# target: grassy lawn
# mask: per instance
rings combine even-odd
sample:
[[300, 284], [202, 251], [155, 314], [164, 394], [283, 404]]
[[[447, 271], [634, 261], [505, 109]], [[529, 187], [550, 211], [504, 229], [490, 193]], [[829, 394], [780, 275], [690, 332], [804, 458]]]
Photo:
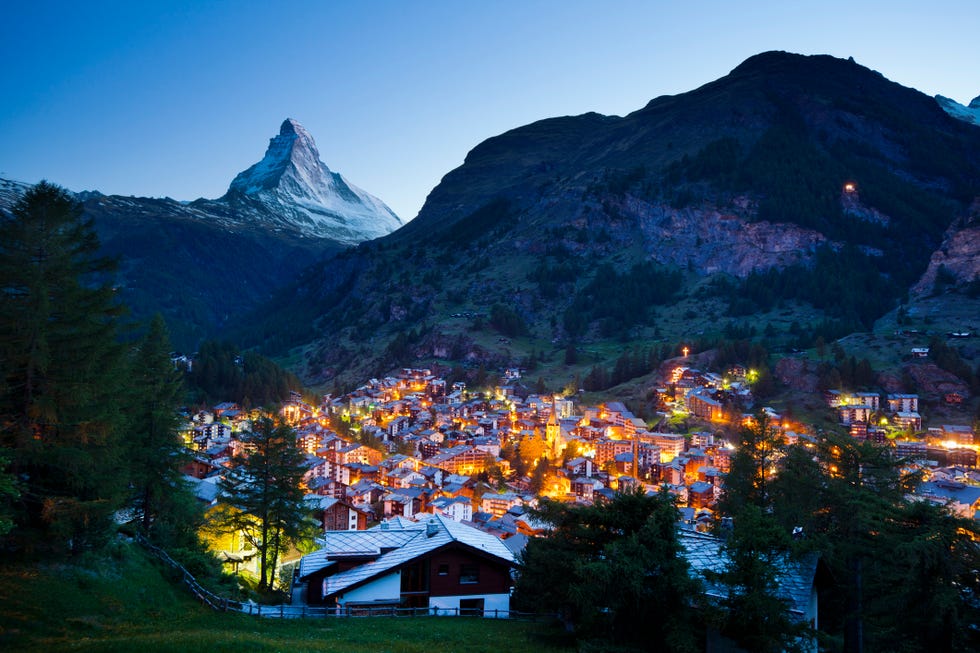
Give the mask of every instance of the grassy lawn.
[[546, 624], [470, 618], [393, 618], [389, 617], [282, 620], [214, 612], [199, 605], [179, 587], [168, 582], [160, 568], [133, 545], [118, 544], [111, 555], [66, 565], [0, 565], [0, 651], [58, 651], [181, 652], [199, 650], [211, 653], [271, 652], [404, 653], [453, 652], [562, 651], [561, 634]]

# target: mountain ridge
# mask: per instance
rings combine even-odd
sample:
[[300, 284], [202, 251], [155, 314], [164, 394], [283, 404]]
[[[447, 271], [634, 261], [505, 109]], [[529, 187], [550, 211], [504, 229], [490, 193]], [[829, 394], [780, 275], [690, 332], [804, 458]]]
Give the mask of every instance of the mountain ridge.
[[[236, 176], [223, 198], [180, 202], [172, 199], [108, 195], [89, 190], [74, 194], [95, 224], [104, 252], [120, 259], [118, 282], [122, 296], [137, 320], [145, 321], [158, 311], [166, 317], [175, 346], [192, 350], [202, 338], [219, 336], [235, 317], [272, 298], [274, 291], [295, 279], [305, 268], [321, 258], [395, 228], [400, 222], [381, 201], [353, 186], [323, 164], [311, 135], [297, 122], [288, 118], [280, 128], [292, 130], [294, 138], [282, 138], [278, 172], [272, 169], [253, 194], [239, 187], [266, 158]], [[0, 210], [8, 210], [30, 185], [10, 180], [0, 180]], [[296, 176], [305, 176], [307, 186], [295, 183], [281, 189], [283, 177], [294, 182]], [[331, 191], [349, 196], [329, 204]], [[356, 213], [345, 222], [343, 208], [352, 206]], [[294, 155], [304, 158], [304, 170], [296, 169]], [[300, 149], [291, 145], [302, 138]]]
[[[726, 76], [683, 94], [659, 97], [621, 118], [592, 113], [539, 120], [482, 141], [430, 193], [418, 216], [401, 229], [314, 268], [264, 312], [277, 317], [258, 326], [265, 339], [284, 334], [279, 346], [303, 345], [306, 379], [323, 382], [357, 358], [370, 361], [361, 372], [381, 373], [385, 365], [407, 364], [456, 350], [449, 360], [516, 364], [534, 348], [608, 343], [610, 335], [627, 342], [719, 329], [754, 311], [764, 316], [786, 302], [805, 307], [810, 330], [788, 334], [789, 320], [776, 329], [780, 343], [798, 343], [820, 330], [827, 341], [866, 328], [896, 304], [924, 272], [950, 225], [963, 215], [980, 187], [980, 139], [973, 128], [947, 115], [933, 99], [849, 60], [775, 52], [750, 57]], [[667, 282], [651, 265], [681, 273], [687, 281], [671, 295], [624, 313], [610, 303], [617, 287]], [[495, 305], [498, 325], [524, 323], [522, 348], [480, 336]], [[699, 316], [668, 329], [665, 311]], [[466, 329], [454, 315], [484, 315]], [[404, 334], [414, 333], [417, 339], [406, 348]], [[690, 308], [686, 302], [692, 293], [702, 298]], [[304, 305], [302, 318], [287, 305]], [[607, 265], [614, 276], [598, 275]]]

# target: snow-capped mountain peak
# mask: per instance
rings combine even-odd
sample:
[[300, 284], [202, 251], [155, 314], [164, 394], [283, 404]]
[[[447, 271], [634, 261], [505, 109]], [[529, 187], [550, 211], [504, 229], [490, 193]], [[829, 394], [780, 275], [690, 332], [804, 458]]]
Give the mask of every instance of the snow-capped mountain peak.
[[236, 176], [223, 200], [243, 207], [265, 208], [275, 221], [313, 236], [328, 237], [341, 242], [355, 243], [383, 236], [404, 224], [382, 201], [350, 183], [341, 175], [332, 171], [322, 162], [314, 139], [302, 125], [293, 119], [286, 119], [282, 124], [278, 135], [272, 138], [262, 160]]
[[952, 99], [940, 95], [934, 97], [939, 104], [950, 116], [969, 123], [980, 126], [980, 96], [972, 100], [968, 106], [964, 106]]
[[272, 138], [263, 159], [246, 170], [238, 174], [232, 182], [229, 190], [253, 195], [264, 190], [273, 190], [278, 186], [282, 176], [288, 172], [310, 178], [318, 174], [321, 167], [328, 175], [330, 171], [319, 159], [319, 153], [312, 137], [306, 129], [293, 119], [286, 119], [282, 124], [278, 136]]

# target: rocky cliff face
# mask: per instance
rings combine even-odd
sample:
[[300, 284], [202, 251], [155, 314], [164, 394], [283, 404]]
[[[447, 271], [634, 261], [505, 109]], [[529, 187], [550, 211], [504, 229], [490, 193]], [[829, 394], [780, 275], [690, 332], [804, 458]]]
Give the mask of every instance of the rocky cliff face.
[[642, 251], [643, 257], [666, 266], [674, 266], [707, 275], [721, 273], [744, 277], [754, 271], [806, 262], [817, 247], [830, 242], [822, 233], [790, 223], [775, 223], [753, 220], [757, 206], [747, 197], [737, 197], [724, 208], [705, 203], [680, 209], [665, 202], [627, 195], [601, 195], [584, 201], [573, 194], [549, 200], [530, 209], [528, 214], [541, 216], [540, 221], [562, 214], [570, 216], [557, 228], [552, 227], [554, 237], [540, 238], [537, 230], [530, 230], [516, 238], [512, 243], [515, 249], [534, 255], [542, 255], [557, 244], [580, 256], [602, 256], [629, 249]]
[[946, 277], [945, 281], [957, 285], [971, 282], [980, 276], [980, 200], [972, 205], [969, 217], [953, 225], [947, 232], [941, 247], [933, 253], [926, 271], [912, 289], [912, 296], [922, 297], [932, 293], [936, 286], [937, 278], [941, 273]]

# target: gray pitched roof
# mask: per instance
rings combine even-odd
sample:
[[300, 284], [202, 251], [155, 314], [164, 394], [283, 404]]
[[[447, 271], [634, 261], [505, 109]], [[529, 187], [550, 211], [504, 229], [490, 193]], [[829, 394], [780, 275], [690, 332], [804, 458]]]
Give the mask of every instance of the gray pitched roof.
[[[704, 580], [707, 595], [717, 598], [726, 598], [729, 592], [724, 585], [708, 578], [705, 572], [723, 573], [728, 563], [727, 555], [722, 547], [723, 541], [715, 536], [687, 530], [677, 530], [678, 538], [683, 548], [684, 557], [691, 566], [691, 572]], [[778, 558], [775, 564], [778, 587], [776, 594], [787, 601], [791, 612], [799, 615], [806, 614], [817, 567], [817, 557], [811, 556], [798, 561], [784, 557]]]
[[323, 534], [324, 547], [320, 551], [304, 556], [300, 564], [300, 577], [306, 576], [327, 566], [333, 557], [365, 555], [378, 557], [356, 567], [326, 578], [324, 597], [341, 593], [450, 543], [457, 542], [510, 564], [514, 563], [514, 556], [498, 538], [440, 515], [432, 515], [427, 521], [389, 524], [388, 530], [376, 528], [365, 531], [334, 531]]

